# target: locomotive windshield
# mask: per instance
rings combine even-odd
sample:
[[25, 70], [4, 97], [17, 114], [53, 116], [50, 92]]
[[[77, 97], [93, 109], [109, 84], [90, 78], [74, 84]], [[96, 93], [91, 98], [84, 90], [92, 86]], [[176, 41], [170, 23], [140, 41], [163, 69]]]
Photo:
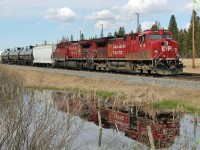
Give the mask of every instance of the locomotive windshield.
[[163, 34], [162, 37], [164, 39], [172, 39], [173, 38], [172, 35], [168, 34]]
[[162, 36], [158, 34], [149, 34], [148, 37], [149, 40], [157, 40], [162, 38], [163, 39], [171, 39], [174, 37], [170, 34], [162, 34]]
[[148, 39], [151, 40], [156, 40], [161, 38], [162, 37], [158, 34], [150, 34], [149, 36], [148, 34]]

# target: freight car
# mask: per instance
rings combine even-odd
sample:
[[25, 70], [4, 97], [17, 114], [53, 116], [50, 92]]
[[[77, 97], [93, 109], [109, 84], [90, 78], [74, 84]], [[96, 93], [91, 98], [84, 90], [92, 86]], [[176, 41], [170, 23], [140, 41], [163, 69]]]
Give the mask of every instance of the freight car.
[[53, 51], [56, 51], [54, 50], [56, 47], [56, 45], [52, 44], [48, 45], [45, 45], [37, 46], [33, 48], [33, 65], [46, 66], [52, 66], [53, 62]]
[[[173, 40], [173, 36], [171, 32], [167, 30], [156, 30], [158, 31], [151, 30], [147, 30], [138, 34], [136, 33], [128, 34], [122, 37], [105, 37], [97, 39], [76, 41], [63, 41], [55, 45], [49, 45], [37, 46], [33, 48], [33, 54], [24, 62], [29, 61], [28, 65], [29, 64], [50, 66], [57, 67], [78, 69], [115, 71], [119, 72], [140, 73], [158, 74], [165, 75], [180, 74], [183, 70], [183, 65], [179, 59], [179, 52], [178, 54], [179, 47], [177, 42]], [[2, 57], [3, 63], [19, 63], [20, 57], [16, 60], [10, 59], [13, 57], [10, 57], [13, 52], [8, 51], [3, 53]]]
[[5, 49], [1, 54], [1, 63], [9, 63], [9, 53], [13, 50], [11, 49]]
[[[1, 56], [4, 51], [2, 50], [0, 50], [0, 56]], [[2, 62], [1, 57], [0, 58], [0, 64]]]
[[18, 63], [21, 65], [32, 65], [33, 63], [33, 48], [35, 47], [31, 46], [26, 46], [28, 47], [24, 47], [26, 48], [22, 50], [19, 52], [19, 58]]

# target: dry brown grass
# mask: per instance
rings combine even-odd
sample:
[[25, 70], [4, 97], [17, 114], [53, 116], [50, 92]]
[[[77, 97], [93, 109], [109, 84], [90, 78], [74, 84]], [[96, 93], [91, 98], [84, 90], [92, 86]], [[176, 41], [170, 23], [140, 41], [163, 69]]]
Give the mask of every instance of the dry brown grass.
[[200, 58], [196, 59], [195, 60], [195, 66], [197, 67], [193, 68], [192, 67], [192, 59], [182, 59], [182, 63], [183, 61], [184, 66], [186, 66], [183, 71], [185, 72], [194, 73], [200, 73]]
[[[171, 88], [166, 87], [162, 87], [158, 85], [152, 84], [146, 85], [135, 83], [131, 84], [125, 83], [121, 81], [111, 80], [96, 78], [88, 78], [76, 76], [63, 75], [59, 74], [54, 74], [50, 73], [33, 71], [23, 70], [19, 70], [20, 74], [22, 74], [26, 80], [25, 85], [28, 87], [30, 87], [60, 89], [79, 89], [87, 91], [97, 91], [97, 90], [113, 92], [117, 93], [118, 95], [122, 94], [125, 95], [124, 103], [132, 101], [133, 102], [145, 103], [146, 104], [159, 101], [168, 100], [176, 100], [181, 102], [182, 103], [186, 103], [191, 104], [199, 108], [200, 108], [200, 90], [191, 90], [171, 87]], [[10, 66], [13, 70], [16, 67]]]

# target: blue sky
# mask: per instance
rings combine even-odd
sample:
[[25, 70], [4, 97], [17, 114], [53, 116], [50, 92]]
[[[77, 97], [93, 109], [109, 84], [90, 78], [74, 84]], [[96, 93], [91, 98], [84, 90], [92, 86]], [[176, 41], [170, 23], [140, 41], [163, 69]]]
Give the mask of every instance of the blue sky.
[[[135, 13], [140, 13], [140, 24], [142, 25], [142, 29], [149, 29], [155, 21], [159, 21], [162, 28], [167, 28], [168, 26], [171, 15], [175, 15], [177, 23], [179, 28], [187, 28], [191, 17], [193, 0], [120, 0], [0, 0], [0, 49], [11, 48], [30, 45], [41, 44], [46, 40], [49, 43], [55, 43], [63, 36], [69, 36], [73, 34], [74, 40], [79, 39], [80, 29], [84, 34], [86, 38], [88, 38], [96, 35], [99, 36], [101, 31], [101, 23], [104, 27], [104, 35], [106, 35], [110, 32], [114, 33], [114, 31], [118, 30], [120, 26], [124, 26], [128, 34], [131, 30], [136, 31], [137, 19]], [[195, 9], [199, 15], [200, 9], [195, 7]], [[200, 8], [200, 0], [199, 1], [199, 6]]]

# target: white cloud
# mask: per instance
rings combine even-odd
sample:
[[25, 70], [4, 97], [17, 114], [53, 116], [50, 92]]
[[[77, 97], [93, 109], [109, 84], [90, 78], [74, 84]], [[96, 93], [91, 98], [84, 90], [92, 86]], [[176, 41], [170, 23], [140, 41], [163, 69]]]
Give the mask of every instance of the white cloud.
[[[184, 6], [186, 10], [190, 11], [193, 10], [193, 2], [189, 2], [191, 3], [184, 4], [186, 5]], [[200, 10], [200, 8], [196, 6], [198, 5], [194, 4], [194, 9], [196, 10]]]
[[113, 13], [109, 10], [103, 10], [98, 12], [94, 12], [88, 17], [86, 18], [93, 20], [108, 20], [116, 18], [115, 17]]
[[189, 22], [185, 25], [184, 29], [188, 30], [190, 27], [190, 22]]
[[169, 9], [168, 5], [167, 0], [129, 0], [129, 2], [125, 5], [122, 7], [122, 11], [129, 14], [138, 13], [145, 14], [160, 13], [164, 12], [169, 11]]
[[46, 12], [44, 16], [45, 18], [49, 20], [58, 22], [66, 24], [67, 23], [73, 22], [73, 21], [77, 19], [78, 16], [77, 15], [74, 11], [67, 7], [62, 7], [64, 8], [49, 8]]
[[184, 6], [186, 10], [192, 10], [193, 8], [193, 2], [185, 4], [185, 6]]
[[102, 23], [103, 25], [103, 29], [116, 29], [117, 28], [115, 24], [113, 24], [109, 21], [97, 21], [97, 23], [95, 25], [95, 29], [102, 29]]
[[145, 21], [147, 22], [143, 22], [141, 25], [142, 30], [146, 30], [151, 28], [154, 23], [155, 25], [155, 22], [151, 22]]

